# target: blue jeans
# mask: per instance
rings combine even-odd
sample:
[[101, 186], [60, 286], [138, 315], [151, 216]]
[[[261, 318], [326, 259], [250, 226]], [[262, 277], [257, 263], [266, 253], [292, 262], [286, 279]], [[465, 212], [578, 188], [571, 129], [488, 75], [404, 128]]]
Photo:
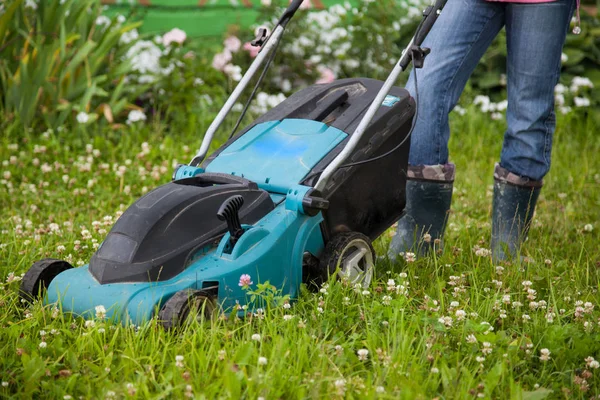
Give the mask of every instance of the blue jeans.
[[[540, 181], [550, 169], [552, 138], [555, 128], [554, 99], [554, 88], [559, 78], [562, 49], [575, 5], [575, 0], [559, 0], [549, 3], [530, 4], [489, 2], [484, 0], [449, 0], [423, 44], [431, 49], [422, 69], [417, 70], [419, 103], [418, 118], [411, 138], [410, 165], [425, 165], [446, 164], [448, 160], [448, 142], [450, 133], [448, 114], [455, 106], [469, 78], [480, 59], [504, 25], [507, 37], [507, 88], [508, 94], [507, 125], [500, 162], [501, 166], [518, 175]], [[411, 74], [406, 87], [415, 97], [414, 73]]]

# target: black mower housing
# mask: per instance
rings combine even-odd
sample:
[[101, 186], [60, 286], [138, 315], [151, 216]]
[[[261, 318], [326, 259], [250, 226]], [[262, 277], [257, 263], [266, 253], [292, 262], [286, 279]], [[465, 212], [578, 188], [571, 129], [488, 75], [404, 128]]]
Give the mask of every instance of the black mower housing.
[[253, 224], [275, 208], [268, 192], [259, 189], [255, 183], [242, 178], [223, 174], [210, 174], [206, 173], [196, 177], [175, 181], [161, 186], [145, 195], [129, 207], [117, 221], [98, 250], [92, 257], [89, 264], [89, 271], [100, 283], [127, 282], [142, 282], [167, 280], [183, 271], [188, 262], [188, 258], [196, 250], [211, 244], [221, 238], [227, 231], [227, 223], [218, 219], [217, 212], [220, 206], [233, 195], [243, 196], [244, 203], [239, 212], [241, 223]]
[[[329, 201], [329, 209], [323, 212], [325, 220], [321, 228], [326, 241], [339, 232], [361, 232], [374, 240], [398, 220], [405, 208], [405, 191], [410, 141], [409, 135], [416, 104], [406, 89], [393, 87], [389, 94], [398, 98], [397, 102], [390, 107], [382, 105], [353, 153], [345, 163], [359, 162], [385, 154], [403, 142], [399, 149], [388, 156], [365, 164], [337, 170], [322, 193], [322, 197]], [[383, 85], [381, 81], [365, 78], [338, 80], [332, 83], [313, 85], [294, 94], [259, 118], [212, 154], [201, 164], [204, 168], [232, 143], [256, 125], [263, 122], [287, 119], [313, 119], [346, 132], [348, 136], [313, 168], [301, 184], [314, 187], [320, 174], [343, 149]]]

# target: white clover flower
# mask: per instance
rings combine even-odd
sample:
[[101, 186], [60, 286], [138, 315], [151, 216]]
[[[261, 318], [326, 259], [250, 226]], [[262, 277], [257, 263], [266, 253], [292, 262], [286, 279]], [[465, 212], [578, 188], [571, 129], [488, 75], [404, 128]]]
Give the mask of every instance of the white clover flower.
[[252, 335], [251, 338], [254, 341], [261, 341], [261, 335], [256, 333]]
[[432, 367], [431, 369], [431, 373], [436, 374], [438, 374], [439, 373], [439, 369], [435, 367]]
[[551, 352], [546, 348], [544, 348], [540, 350], [540, 360], [544, 362], [549, 361], [551, 357], [550, 356]]
[[42, 348], [43, 349], [47, 347], [47, 342], [43, 341], [39, 343], [39, 348]]
[[368, 358], [369, 351], [366, 349], [359, 349], [357, 352], [357, 353], [359, 360], [364, 361], [366, 361]]
[[568, 90], [568, 88], [564, 85], [560, 83], [556, 85], [554, 89], [555, 94], [563, 94], [567, 92]]
[[466, 113], [467, 112], [466, 109], [458, 105], [456, 105], [453, 110], [455, 112], [459, 115], [462, 116], [464, 116]]
[[407, 263], [411, 263], [416, 261], [416, 257], [415, 253], [410, 252], [406, 252], [404, 255], [404, 258]]
[[346, 391], [346, 381], [343, 379], [339, 379], [334, 382], [334, 383], [337, 393], [340, 396], [344, 396], [344, 395]]
[[481, 350], [483, 354], [487, 355], [491, 354], [493, 350], [490, 342], [484, 342], [483, 345], [483, 349]]
[[483, 248], [475, 248], [475, 254], [480, 257], [489, 257], [491, 254], [491, 250]]
[[437, 321], [443, 324], [447, 327], [452, 327], [453, 323], [453, 319], [451, 317], [448, 316], [444, 317], [440, 317]]
[[600, 368], [600, 363], [590, 356], [585, 359], [587, 368], [596, 369]]
[[104, 306], [103, 305], [99, 305], [95, 307], [95, 310], [96, 318], [101, 320], [105, 318], [106, 316], [106, 310]]
[[176, 363], [175, 362], [176, 367], [181, 368], [185, 367], [184, 366], [184, 356], [182, 355], [176, 355], [175, 359]]
[[592, 232], [593, 230], [593, 225], [591, 224], [586, 224], [584, 227], [584, 231], [587, 232]]
[[133, 110], [128, 113], [127, 124], [131, 125], [132, 124], [136, 122], [143, 121], [147, 119], [146, 115], [142, 111], [138, 110]]
[[570, 90], [575, 93], [578, 92], [579, 88], [582, 87], [593, 88], [594, 86], [592, 82], [589, 78], [576, 76], [572, 79], [571, 84]]
[[574, 102], [576, 107], [589, 107], [591, 104], [591, 102], [589, 98], [585, 97], [574, 97]]
[[37, 2], [34, 0], [26, 0], [25, 3], [25, 8], [30, 8], [34, 10], [37, 10], [38, 6]]
[[477, 340], [475, 336], [476, 335], [470, 334], [466, 337], [466, 339], [467, 343], [471, 343], [472, 344], [477, 342]]
[[261, 365], [267, 365], [268, 361], [266, 357], [262, 357], [262, 356], [258, 358], [258, 364]]
[[76, 117], [77, 122], [81, 124], [84, 124], [88, 122], [90, 118], [89, 119], [89, 114], [86, 113], [82, 111], [77, 114]]

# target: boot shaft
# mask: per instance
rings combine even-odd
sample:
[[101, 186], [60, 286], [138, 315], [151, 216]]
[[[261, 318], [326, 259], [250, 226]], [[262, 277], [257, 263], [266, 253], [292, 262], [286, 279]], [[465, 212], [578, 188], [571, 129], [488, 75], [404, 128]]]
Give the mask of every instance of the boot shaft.
[[494, 176], [494, 184], [492, 214], [492, 238], [491, 243], [493, 259], [504, 260], [508, 257], [515, 257], [521, 245], [526, 239], [539, 195], [541, 191], [542, 181], [535, 181], [514, 175], [499, 165], [496, 165]]

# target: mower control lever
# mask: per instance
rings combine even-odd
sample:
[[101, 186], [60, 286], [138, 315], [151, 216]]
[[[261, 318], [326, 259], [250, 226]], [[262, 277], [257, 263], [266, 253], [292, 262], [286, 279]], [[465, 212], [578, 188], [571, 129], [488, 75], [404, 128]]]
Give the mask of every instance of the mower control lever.
[[422, 68], [424, 64], [425, 57], [431, 52], [430, 48], [423, 48], [419, 46], [413, 45], [410, 50], [411, 54], [412, 61], [415, 68]]
[[228, 230], [230, 234], [229, 242], [232, 249], [244, 232], [244, 230], [241, 225], [239, 216], [239, 212], [244, 202], [243, 196], [239, 195], [234, 195], [223, 202], [217, 213], [218, 220], [226, 221]]
[[256, 34], [256, 38], [250, 42], [253, 47], [261, 47], [264, 43], [266, 40], [268, 36], [268, 31], [266, 28], [260, 27], [262, 28], [259, 28]]

